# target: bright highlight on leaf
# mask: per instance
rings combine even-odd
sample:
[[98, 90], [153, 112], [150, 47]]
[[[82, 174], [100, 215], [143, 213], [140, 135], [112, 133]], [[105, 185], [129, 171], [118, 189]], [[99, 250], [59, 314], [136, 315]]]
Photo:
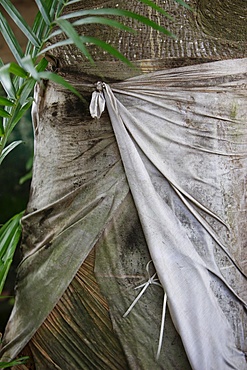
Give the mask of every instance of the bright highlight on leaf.
[[23, 142], [20, 139], [19, 141], [15, 141], [10, 144], [6, 147], [4, 148], [0, 156], [0, 164], [1, 164], [5, 157], [16, 147]]

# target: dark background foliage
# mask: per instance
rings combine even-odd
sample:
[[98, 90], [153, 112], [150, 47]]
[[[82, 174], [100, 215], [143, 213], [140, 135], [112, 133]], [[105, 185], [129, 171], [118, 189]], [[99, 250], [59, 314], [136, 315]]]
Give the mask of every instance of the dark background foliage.
[[[25, 181], [22, 185], [19, 180], [28, 173], [28, 166], [32, 157], [33, 149], [33, 137], [31, 123], [30, 110], [16, 127], [11, 136], [11, 141], [16, 140], [23, 140], [23, 143], [13, 150], [5, 159], [0, 167], [0, 225], [4, 223], [15, 214], [25, 209], [28, 199], [29, 194], [30, 180]], [[13, 3], [23, 15], [30, 25], [31, 25], [37, 12], [37, 7], [34, 0], [14, 0]], [[18, 248], [15, 256], [13, 265], [11, 267], [10, 273], [5, 285], [2, 295], [8, 297], [13, 295], [16, 267], [19, 262]], [[0, 300], [0, 332], [3, 332], [5, 326], [13, 303], [13, 298], [8, 298]], [[13, 61], [12, 54], [0, 34], [0, 57], [5, 63]], [[16, 36], [23, 47], [26, 45], [26, 39], [21, 32], [16, 32]], [[14, 30], [18, 29], [10, 19], [9, 22]], [[3, 95], [2, 89], [0, 95]], [[6, 13], [5, 16], [9, 19]]]

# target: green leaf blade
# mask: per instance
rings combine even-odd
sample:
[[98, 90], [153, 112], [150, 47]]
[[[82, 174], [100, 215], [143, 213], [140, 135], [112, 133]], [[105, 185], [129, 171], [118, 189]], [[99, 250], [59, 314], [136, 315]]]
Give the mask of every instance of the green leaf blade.
[[50, 16], [48, 7], [45, 1], [43, 0], [35, 0], [36, 3], [43, 18], [46, 24], [49, 26], [51, 25], [52, 21]]
[[181, 0], [175, 0], [177, 3], [183, 6], [189, 10], [192, 11], [194, 11], [192, 7], [188, 5], [185, 1]]
[[1, 0], [1, 4], [12, 19], [27, 38], [34, 46], [39, 47], [40, 43], [38, 39], [36, 37], [32, 30], [25, 20], [11, 2], [10, 0]]
[[80, 36], [72, 25], [72, 24], [67, 21], [68, 20], [63, 19], [59, 18], [61, 19], [56, 20], [56, 22], [59, 26], [65, 33], [73, 42], [78, 48], [80, 50], [81, 50], [84, 55], [89, 59], [91, 63], [95, 63], [94, 62], [85, 45], [82, 41], [80, 37]]
[[24, 364], [25, 364], [25, 362], [30, 358], [27, 356], [23, 356], [25, 357], [21, 357], [15, 360], [8, 362], [0, 362], [0, 369], [3, 369], [19, 365]]
[[84, 10], [74, 12], [64, 15], [60, 17], [60, 20], [63, 19], [65, 20], [77, 17], [81, 17], [91, 15], [106, 15], [119, 16], [131, 18], [136, 20], [143, 24], [144, 24], [152, 28], [173, 38], [176, 38], [176, 36], [172, 34], [172, 33], [162, 26], [153, 21], [146, 17], [130, 11], [122, 9], [110, 8], [102, 8], [98, 9], [94, 9]]
[[94, 17], [90, 17], [82, 18], [72, 23], [74, 27], [75, 26], [88, 24], [92, 24], [96, 23], [105, 25], [119, 29], [126, 31], [131, 33], [136, 32], [134, 29], [128, 26], [125, 26], [124, 24], [112, 19], [102, 17], [92, 16]]
[[174, 18], [162, 8], [155, 4], [153, 1], [149, 0], [138, 0], [141, 2], [149, 6], [153, 9], [159, 13], [160, 13], [167, 17], [168, 19], [173, 20], [174, 20]]
[[15, 141], [9, 144], [8, 146], [4, 148], [0, 156], [0, 164], [1, 164], [7, 155], [16, 147], [23, 142], [20, 140], [16, 141]]
[[41, 72], [39, 73], [39, 77], [43, 79], [47, 79], [52, 81], [63, 86], [67, 89], [68, 89], [76, 95], [81, 99], [83, 99], [79, 92], [69, 83], [62, 77], [57, 74], [53, 73], [54, 72], [44, 71], [46, 72]]
[[8, 63], [7, 65], [3, 65], [0, 69], [0, 82], [1, 82], [4, 89], [8, 96], [9, 97], [15, 100], [16, 94], [12, 79], [11, 78], [9, 70], [10, 65]]
[[126, 64], [133, 67], [133, 64], [122, 54], [119, 51], [109, 44], [97, 38], [93, 37], [81, 36], [81, 39], [86, 43], [90, 43], [96, 45], [100, 47], [104, 50], [106, 51], [114, 57], [120, 60]]
[[20, 219], [23, 215], [23, 211], [13, 217], [6, 223], [0, 228], [0, 294], [1, 294], [6, 278], [9, 268], [11, 264], [16, 247], [20, 239], [21, 233]]
[[12, 62], [12, 63], [9, 64], [9, 72], [15, 75], [16, 76], [23, 78], [27, 78], [28, 76], [28, 74], [26, 70], [21, 67], [17, 64]]
[[21, 108], [18, 111], [13, 119], [11, 123], [10, 130], [12, 131], [13, 129], [16, 125], [21, 119], [25, 113], [31, 106], [33, 102], [33, 100], [31, 97], [30, 100], [29, 100], [23, 104]]
[[0, 96], [0, 105], [3, 106], [13, 106], [14, 104], [14, 102], [4, 97]]
[[2, 34], [8, 46], [14, 57], [19, 64], [21, 64], [21, 58], [22, 58], [24, 54], [12, 30], [7, 21], [4, 17], [0, 11], [0, 31]]
[[11, 117], [10, 113], [9, 113], [4, 109], [0, 107], [0, 116], [6, 118], [7, 118]]

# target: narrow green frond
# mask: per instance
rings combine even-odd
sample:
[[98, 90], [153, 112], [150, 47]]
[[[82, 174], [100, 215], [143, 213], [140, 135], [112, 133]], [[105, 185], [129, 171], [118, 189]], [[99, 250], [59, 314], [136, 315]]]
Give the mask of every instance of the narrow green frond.
[[3, 149], [3, 150], [0, 156], [0, 164], [1, 164], [6, 156], [16, 147], [21, 143], [23, 142], [21, 141], [15, 141], [13, 142]]
[[3, 260], [9, 258], [10, 254], [9, 255], [8, 244], [12, 239], [15, 234], [17, 228], [18, 230], [20, 226], [19, 223], [21, 218], [23, 214], [23, 212], [21, 212], [21, 213], [14, 216], [3, 225], [1, 226], [0, 231], [0, 259]]
[[14, 104], [14, 102], [4, 97], [0, 96], [0, 105], [3, 106], [13, 106]]
[[122, 55], [119, 51], [109, 44], [97, 38], [93, 37], [82, 36], [81, 38], [83, 42], [88, 43], [90, 43], [98, 46], [109, 53], [111, 55], [117, 59], [118, 59], [126, 64], [130, 66], [134, 66], [133, 65], [123, 54]]
[[52, 50], [58, 47], [69, 45], [73, 44], [73, 41], [70, 39], [65, 39], [67, 40], [62, 40], [54, 44], [52, 44], [48, 46], [39, 53], [38, 56], [42, 55], [47, 52], [47, 51]]
[[20, 220], [24, 212], [22, 212], [13, 217], [6, 223], [0, 228], [0, 294], [1, 294], [6, 278], [10, 265], [11, 264], [16, 247], [20, 239], [21, 231]]
[[76, 3], [82, 0], [72, 0], [67, 2], [66, 1], [65, 6], [68, 6]]
[[94, 9], [84, 10], [74, 12], [61, 16], [60, 19], [69, 19], [77, 17], [81, 17], [91, 15], [105, 15], [122, 16], [134, 19], [140, 22], [141, 23], [146, 25], [171, 37], [176, 38], [176, 36], [174, 35], [169, 31], [155, 22], [144, 16], [131, 12], [127, 10], [111, 8], [102, 8], [98, 9]]
[[134, 29], [125, 25], [124, 24], [112, 19], [102, 17], [98, 17], [94, 16], [95, 17], [90, 17], [82, 18], [72, 23], [74, 25], [72, 26], [77, 26], [81, 25], [88, 24], [96, 23], [105, 25], [123, 30], [131, 33], [136, 32]]
[[30, 95], [31, 94], [32, 94], [36, 81], [35, 79], [31, 78], [30, 78], [23, 84], [22, 85], [17, 92], [17, 96], [19, 97], [20, 105], [22, 106], [27, 100]]
[[[125, 57], [116, 49], [109, 44], [99, 39], [93, 37], [81, 36], [80, 37], [81, 41], [84, 43], [92, 44], [96, 45], [100, 47], [104, 50], [106, 51], [114, 57], [131, 66], [133, 66], [129, 60]], [[73, 44], [73, 40], [69, 39], [67, 39], [59, 42], [55, 44], [53, 44], [49, 46], [42, 51], [43, 53], [53, 49], [57, 47], [59, 47]]]
[[[47, 36], [47, 39], [45, 39], [45, 43], [52, 39], [52, 38], [62, 34], [64, 31], [62, 29], [58, 28], [56, 30], [51, 33]], [[40, 54], [42, 53], [42, 49], [39, 53]]]
[[98, 9], [86, 9], [77, 11], [62, 15], [59, 19], [69, 19], [82, 17], [92, 15], [108, 15], [121, 16], [126, 15], [122, 13], [126, 11], [125, 10], [109, 8], [100, 8]]
[[36, 80], [40, 79], [39, 78], [38, 75], [37, 70], [36, 70], [31, 57], [30, 55], [25, 56], [27, 57], [22, 58], [21, 62], [26, 71]]
[[40, 43], [33, 32], [30, 27], [22, 16], [15, 7], [10, 0], [1, 0], [1, 4], [9, 15], [19, 28], [32, 44], [38, 47]]
[[0, 69], [0, 82], [1, 82], [4, 89], [8, 96], [9, 97], [13, 99], [15, 99], [15, 91], [10, 74], [9, 69], [9, 64], [5, 65], [3, 65]]
[[63, 19], [59, 18], [61, 19], [56, 20], [56, 22], [58, 25], [64, 32], [82, 52], [90, 61], [92, 63], [94, 63], [92, 58], [87, 49], [85, 45], [82, 41], [80, 37], [80, 36], [72, 25], [67, 20]]
[[26, 71], [21, 67], [17, 64], [12, 62], [12, 63], [9, 64], [9, 72], [15, 75], [16, 76], [23, 78], [27, 78], [28, 75]]
[[58, 0], [46, 0], [47, 9], [49, 10], [50, 19], [53, 20], [55, 18], [55, 14], [57, 14], [58, 8], [58, 6], [61, 10], [62, 9], [64, 1]]
[[39, 72], [39, 78], [44, 79], [50, 80], [65, 87], [67, 89], [68, 89], [76, 95], [81, 99], [83, 99], [79, 92], [61, 76], [49, 71]]
[[15, 360], [8, 362], [0, 362], [0, 368], [3, 369], [19, 365], [24, 364], [25, 364], [25, 362], [30, 358], [27, 356], [23, 356], [25, 357], [21, 357]]
[[166, 16], [168, 19], [173, 20], [175, 19], [168, 13], [163, 9], [154, 3], [153, 1], [149, 0], [138, 0], [141, 2], [149, 6], [158, 12]]
[[[171, 37], [176, 38], [176, 36], [169, 31], [167, 29], [146, 17], [143, 16], [129, 11], [123, 10], [120, 11], [123, 13], [122, 15], [136, 20], [143, 24], [147, 25], [147, 26], [152, 28], [166, 35]], [[113, 8], [113, 14], [114, 12], [115, 8], [114, 10]]]
[[17, 62], [20, 64], [20, 61], [23, 56], [23, 52], [12, 30], [7, 21], [4, 17], [0, 11], [0, 31], [6, 42], [9, 48]]
[[[31, 77], [27, 79], [26, 80], [26, 81], [22, 83], [17, 91], [17, 94], [16, 94], [19, 99], [20, 106], [23, 106], [26, 102], [29, 96], [32, 95], [33, 91], [36, 81], [37, 80]], [[36, 72], [35, 73], [37, 78], [37, 73], [45, 70], [48, 64], [47, 60], [44, 58], [43, 57], [35, 67]], [[31, 61], [31, 64], [32, 72], [34, 72], [33, 67], [34, 69], [34, 64], [33, 66]]]
[[193, 11], [193, 8], [186, 3], [185, 1], [181, 0], [175, 0], [177, 3], [192, 11]]
[[9, 113], [4, 109], [0, 107], [0, 116], [6, 118], [7, 118], [11, 117], [10, 113]]
[[49, 9], [46, 2], [43, 0], [35, 0], [36, 3], [43, 18], [46, 24], [50, 26], [52, 21], [49, 13]]
[[[4, 135], [5, 130], [4, 127], [3, 123], [3, 119], [4, 118], [0, 117], [0, 144], [1, 142], [1, 141]], [[1, 143], [0, 145], [0, 150], [1, 148]]]
[[61, 15], [63, 8], [67, 5], [68, 1], [60, 1], [58, 0], [57, 9], [55, 14], [57, 18]]
[[[81, 18], [72, 23], [73, 27], [87, 24], [91, 24], [96, 23], [105, 25], [123, 30], [132, 33], [136, 33], [136, 30], [117, 21], [112, 19], [101, 17], [93, 16], [95, 17], [89, 17]], [[63, 33], [63, 30], [59, 29], [49, 35], [49, 39]], [[56, 20], [59, 21], [59, 18]]]
[[36, 67], [37, 72], [41, 72], [45, 70], [48, 64], [48, 61], [44, 58], [42, 58]]
[[[45, 22], [40, 12], [39, 11], [35, 18], [32, 28], [33, 33], [34, 33], [39, 40], [42, 40], [47, 37], [48, 32], [49, 28]], [[25, 55], [30, 55], [33, 57], [36, 55], [37, 51], [37, 49], [39, 50], [40, 48], [34, 48], [32, 43], [28, 42], [25, 53]]]
[[26, 111], [30, 108], [33, 102], [33, 98], [31, 98], [26, 102], [24, 103], [18, 111], [15, 116], [12, 120], [10, 128], [11, 132], [13, 129], [23, 116]]

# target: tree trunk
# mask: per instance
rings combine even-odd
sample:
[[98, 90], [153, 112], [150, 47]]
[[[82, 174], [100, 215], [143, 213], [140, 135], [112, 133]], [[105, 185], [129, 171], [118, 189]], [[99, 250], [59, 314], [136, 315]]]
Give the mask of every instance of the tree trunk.
[[[114, 46], [139, 67], [133, 70], [112, 59], [109, 55], [93, 46], [88, 47], [96, 63], [93, 67], [74, 46], [63, 47], [53, 52], [52, 58], [55, 62], [55, 68], [80, 90], [84, 98], [84, 102], [53, 83], [48, 83], [45, 90], [38, 91], [37, 107], [34, 113], [35, 151], [34, 171], [29, 204], [23, 222], [23, 260], [19, 268], [16, 303], [6, 331], [3, 352], [5, 356], [14, 357], [26, 346], [22, 353], [31, 356], [30, 364], [15, 369], [124, 369], [199, 369], [192, 361], [187, 346], [178, 333], [177, 320], [167, 312], [162, 350], [156, 360], [164, 294], [160, 286], [150, 285], [126, 318], [122, 317], [140, 291], [133, 288], [144, 283], [155, 273], [147, 241], [126, 176], [119, 150], [108, 114], [104, 112], [99, 120], [92, 119], [88, 109], [94, 85], [99, 79], [112, 83], [148, 72], [221, 60], [246, 57], [246, 30], [243, 0], [227, 1], [223, 9], [220, 0], [214, 1], [192, 0], [186, 2], [197, 10], [193, 14], [171, 0], [165, 1], [165, 9], [175, 18], [172, 22], [136, 1], [106, 1], [92, 0], [75, 3], [67, 11], [99, 6], [123, 8], [138, 12], [165, 26], [177, 35], [177, 39], [171, 39], [128, 19], [127, 24], [140, 31], [135, 35], [95, 25], [80, 28], [80, 33], [102, 38]], [[246, 210], [246, 201], [239, 197], [240, 192], [244, 196], [244, 159], [230, 163], [238, 174], [221, 186], [219, 179], [215, 180], [221, 189], [216, 202], [224, 203], [229, 223], [230, 237], [220, 222], [213, 220], [211, 225], [229, 247], [235, 259], [240, 263], [244, 260], [245, 220], [241, 213]], [[244, 280], [215, 242], [209, 242], [221, 269], [227, 269], [224, 277], [233, 290], [212, 277], [210, 282], [224, 313], [232, 325], [239, 350], [243, 353], [244, 312], [242, 302], [233, 296], [236, 290], [239, 296], [244, 288]], [[203, 244], [209, 235], [198, 224], [195, 232], [193, 216], [188, 216], [181, 206], [172, 205], [174, 199], [164, 196], [166, 202], [171, 208], [175, 207], [179, 221], [188, 229], [188, 233], [207, 260], [210, 253]], [[220, 120], [218, 126], [224, 121], [223, 112], [227, 111], [232, 121], [242, 122], [241, 113], [232, 105], [229, 113], [223, 99], [215, 99], [219, 102], [208, 113]], [[175, 101], [178, 110], [187, 109], [187, 131], [194, 127], [200, 132], [191, 103], [186, 107], [179, 101]], [[200, 201], [202, 196], [208, 205], [216, 195], [208, 186], [206, 195], [196, 188], [187, 190]], [[207, 77], [207, 87], [202, 78], [198, 84], [209, 89], [213, 86], [217, 97], [217, 82], [224, 86], [224, 77], [216, 79]], [[182, 69], [177, 84], [179, 91], [189, 89], [190, 81], [184, 77], [187, 70]], [[243, 90], [239, 88], [237, 104], [243, 109]], [[225, 83], [237, 89], [234, 78], [227, 76]], [[190, 100], [196, 86], [191, 81]], [[167, 88], [175, 86], [171, 76]], [[170, 186], [168, 181], [162, 191], [167, 192]], [[212, 157], [205, 154], [202, 164]], [[243, 81], [247, 77], [242, 75], [235, 80]], [[180, 72], [176, 69], [171, 69], [171, 75]], [[163, 6], [164, 2], [156, 0], [157, 5]], [[173, 300], [168, 293], [168, 302]], [[222, 112], [212, 112], [221, 108]], [[230, 140], [227, 133], [225, 141]]]

